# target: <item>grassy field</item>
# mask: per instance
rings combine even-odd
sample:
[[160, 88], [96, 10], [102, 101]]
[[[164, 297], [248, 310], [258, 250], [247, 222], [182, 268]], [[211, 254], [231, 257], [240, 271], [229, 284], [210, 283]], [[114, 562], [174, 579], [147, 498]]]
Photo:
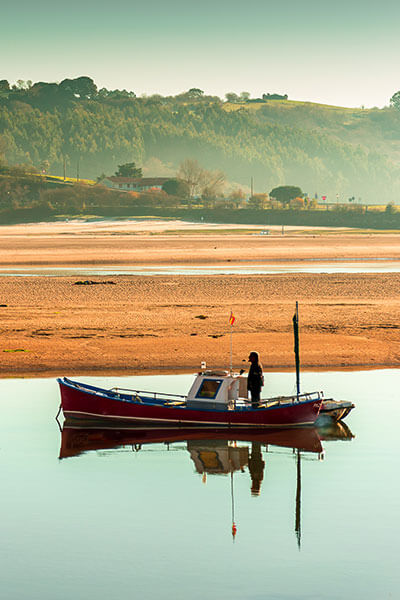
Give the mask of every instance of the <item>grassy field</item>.
[[[45, 174], [47, 175], [44, 176], [46, 180], [62, 183], [66, 182], [71, 183], [76, 183], [77, 179], [76, 178], [66, 177], [61, 176]], [[96, 181], [93, 180], [80, 178], [78, 183], [83, 183], [89, 185], [95, 185]], [[41, 176], [40, 174], [36, 176]]]
[[318, 108], [334, 112], [358, 113], [357, 114], [368, 112], [369, 109], [354, 108], [335, 106], [302, 101], [288, 100], [266, 100], [262, 102], [252, 102], [230, 103], [228, 102], [224, 103], [223, 108], [229, 112], [243, 109], [254, 110], [258, 110], [263, 107], [267, 106], [270, 107], [272, 106], [280, 109], [287, 110], [296, 109], [300, 107], [307, 107]]

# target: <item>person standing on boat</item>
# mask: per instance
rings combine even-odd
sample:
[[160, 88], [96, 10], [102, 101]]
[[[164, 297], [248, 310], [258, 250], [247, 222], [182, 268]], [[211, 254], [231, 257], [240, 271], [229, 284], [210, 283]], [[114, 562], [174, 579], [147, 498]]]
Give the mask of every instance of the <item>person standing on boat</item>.
[[259, 360], [259, 355], [257, 351], [252, 351], [249, 355], [248, 361], [251, 363], [248, 375], [247, 382], [247, 388], [250, 393], [252, 406], [254, 408], [258, 406], [260, 399], [261, 388], [264, 384], [264, 380], [262, 366]]

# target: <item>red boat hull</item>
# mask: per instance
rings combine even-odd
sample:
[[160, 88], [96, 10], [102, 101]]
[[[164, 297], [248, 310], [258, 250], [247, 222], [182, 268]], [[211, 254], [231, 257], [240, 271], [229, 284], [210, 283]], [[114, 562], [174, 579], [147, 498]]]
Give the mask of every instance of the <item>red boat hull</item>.
[[166, 406], [154, 404], [147, 402], [137, 402], [129, 401], [110, 396], [106, 390], [102, 393], [97, 393], [85, 390], [83, 384], [81, 388], [75, 387], [74, 382], [65, 383], [64, 380], [59, 380], [61, 395], [61, 403], [64, 415], [68, 419], [128, 422], [132, 424], [143, 425], [149, 423], [159, 426], [174, 427], [178, 426], [241, 427], [263, 427], [276, 428], [297, 427], [314, 424], [321, 407], [322, 399], [298, 402], [282, 405], [277, 404], [268, 408], [232, 410], [189, 409], [183, 406]]

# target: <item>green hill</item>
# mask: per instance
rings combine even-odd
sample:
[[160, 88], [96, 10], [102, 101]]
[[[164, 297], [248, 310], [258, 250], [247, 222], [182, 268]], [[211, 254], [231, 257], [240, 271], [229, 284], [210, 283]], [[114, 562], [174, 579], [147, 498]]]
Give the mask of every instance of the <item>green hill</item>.
[[174, 97], [137, 98], [126, 92], [95, 90], [79, 95], [60, 84], [36, 84], [30, 89], [0, 91], [0, 151], [9, 163], [30, 163], [37, 166], [48, 160], [50, 172], [62, 174], [64, 157], [67, 163], [67, 175], [74, 176], [79, 158], [80, 176], [93, 179], [102, 173], [112, 174], [118, 164], [133, 160], [138, 164], [156, 164], [148, 175], [162, 175], [175, 172], [181, 160], [195, 157], [206, 169], [222, 169], [231, 182], [248, 186], [254, 176], [255, 191], [268, 191], [280, 184], [298, 185], [310, 195], [328, 195], [328, 200], [335, 201], [337, 193], [342, 201], [353, 196], [365, 203], [400, 201], [400, 111], [393, 108], [363, 110], [343, 108], [310, 103], [273, 100], [236, 104], [225, 103], [214, 97], [191, 97], [189, 93]]

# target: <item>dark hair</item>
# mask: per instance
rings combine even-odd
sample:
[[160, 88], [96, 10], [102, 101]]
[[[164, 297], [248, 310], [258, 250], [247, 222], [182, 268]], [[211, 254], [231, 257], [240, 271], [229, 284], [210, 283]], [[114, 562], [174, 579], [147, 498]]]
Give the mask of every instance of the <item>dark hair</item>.
[[251, 351], [249, 355], [249, 358], [252, 357], [256, 358], [257, 364], [259, 361], [259, 353], [256, 351]]

